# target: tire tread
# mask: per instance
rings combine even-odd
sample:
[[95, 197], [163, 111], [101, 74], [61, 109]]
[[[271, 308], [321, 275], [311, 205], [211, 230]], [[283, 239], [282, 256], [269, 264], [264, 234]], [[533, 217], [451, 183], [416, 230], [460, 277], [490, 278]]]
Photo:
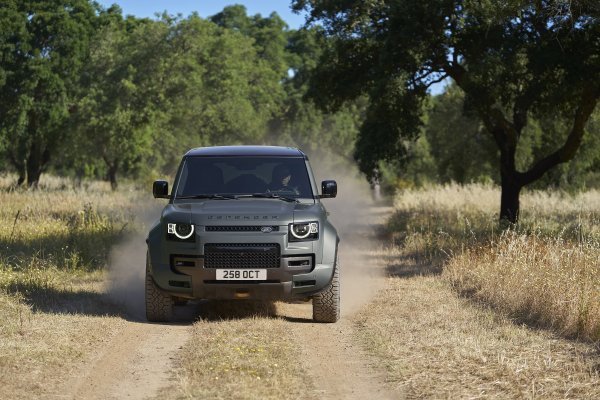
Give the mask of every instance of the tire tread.
[[333, 276], [331, 281], [327, 288], [313, 297], [313, 319], [315, 322], [330, 323], [334, 323], [338, 321], [340, 317], [340, 292], [339, 269], [339, 262], [336, 262]]
[[146, 317], [149, 322], [168, 322], [172, 319], [174, 302], [173, 298], [169, 295], [161, 290], [155, 283], [152, 277], [148, 272], [146, 272], [145, 293]]

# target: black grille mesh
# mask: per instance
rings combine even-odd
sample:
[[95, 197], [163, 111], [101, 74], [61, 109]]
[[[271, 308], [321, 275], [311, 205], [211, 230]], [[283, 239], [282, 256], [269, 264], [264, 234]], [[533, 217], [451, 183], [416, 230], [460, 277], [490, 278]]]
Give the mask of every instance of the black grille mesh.
[[[204, 231], [211, 232], [261, 232], [261, 230], [264, 226], [206, 226]], [[271, 231], [278, 231], [280, 227], [276, 226], [267, 226], [273, 230]]]
[[280, 265], [280, 245], [275, 243], [269, 244], [252, 243], [236, 244], [205, 244], [204, 249], [204, 268], [278, 268]]

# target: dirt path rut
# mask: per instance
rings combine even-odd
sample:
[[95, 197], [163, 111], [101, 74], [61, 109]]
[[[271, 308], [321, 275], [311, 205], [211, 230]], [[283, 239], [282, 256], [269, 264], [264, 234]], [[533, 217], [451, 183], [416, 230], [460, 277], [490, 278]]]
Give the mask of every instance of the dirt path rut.
[[178, 351], [184, 344], [189, 336], [189, 326], [183, 325], [161, 325], [138, 322], [128, 322], [123, 330], [116, 335], [112, 339], [104, 349], [100, 349], [93, 362], [82, 374], [75, 377], [76, 382], [73, 392], [69, 397], [75, 399], [145, 399], [156, 395], [161, 388], [169, 386], [171, 374]]
[[278, 304], [278, 313], [290, 319], [290, 329], [297, 343], [300, 347], [306, 369], [311, 376], [315, 387], [315, 396], [320, 399], [386, 399], [399, 398], [397, 393], [392, 395], [386, 388], [384, 376], [373, 367], [374, 361], [360, 349], [351, 335], [352, 329], [351, 322], [344, 318], [335, 324], [318, 324], [310, 322], [311, 316], [311, 303], [305, 304]]

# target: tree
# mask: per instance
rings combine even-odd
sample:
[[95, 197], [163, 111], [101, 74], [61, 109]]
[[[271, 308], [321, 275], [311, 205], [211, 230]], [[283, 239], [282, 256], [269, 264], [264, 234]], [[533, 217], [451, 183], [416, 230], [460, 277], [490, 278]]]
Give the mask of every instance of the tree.
[[364, 112], [366, 105], [366, 98], [361, 98], [344, 105], [334, 112], [328, 113], [318, 108], [313, 101], [306, 101], [305, 95], [309, 88], [310, 73], [316, 68], [321, 52], [321, 45], [319, 41], [320, 27], [306, 29], [289, 31], [287, 37], [286, 54], [288, 69], [287, 76], [282, 80], [286, 95], [284, 110], [272, 124], [271, 142], [286, 145], [291, 143], [313, 153], [317, 151], [332, 152], [344, 158], [351, 158], [358, 131], [364, 117]]
[[166, 64], [168, 75], [164, 77], [166, 117], [163, 122], [164, 131], [188, 146], [259, 142], [264, 138], [270, 120], [280, 112], [284, 97], [280, 73], [275, 71], [270, 62], [265, 61], [255, 47], [256, 42], [241, 32], [202, 19], [195, 14], [181, 21], [172, 21], [168, 41], [169, 48]]
[[[368, 94], [371, 102], [357, 142], [356, 156], [363, 171], [370, 172], [379, 160], [396, 158], [404, 152], [403, 138], [417, 137], [421, 123], [422, 105], [431, 84], [451, 78], [465, 94], [466, 110], [481, 120], [500, 151], [501, 202], [499, 219], [517, 223], [519, 211], [519, 195], [522, 188], [540, 179], [547, 171], [573, 158], [582, 141], [585, 126], [600, 97], [600, 10], [597, 2], [591, 0], [569, 1], [557, 0], [535, 1], [511, 0], [506, 2], [429, 0], [399, 0], [334, 2], [323, 0], [294, 0], [293, 5], [296, 10], [305, 9], [310, 13], [308, 23], [319, 21], [329, 39], [319, 67], [313, 78], [312, 97], [328, 108], [337, 108], [347, 100]], [[522, 171], [517, 169], [515, 155], [530, 116], [545, 114], [562, 115], [570, 121], [566, 138], [561, 145]]]
[[123, 20], [120, 14], [120, 9], [112, 9], [105, 17], [105, 25], [99, 28], [91, 46], [90, 60], [83, 72], [83, 95], [77, 106], [78, 136], [79, 144], [84, 154], [92, 158], [101, 158], [106, 167], [106, 176], [114, 190], [118, 185], [117, 173], [135, 168], [144, 162], [151, 151], [154, 123], [162, 90], [160, 86], [168, 27], [160, 21], [128, 19]]
[[429, 143], [436, 144], [430, 147], [430, 151], [435, 161], [438, 176], [441, 182], [449, 182], [468, 183], [474, 181], [486, 181], [495, 180], [497, 174], [494, 167], [497, 156], [497, 150], [492, 138], [487, 133], [480, 120], [476, 117], [463, 115], [464, 99], [464, 94], [458, 87], [452, 85], [446, 88], [445, 92], [431, 99], [431, 105], [427, 112], [427, 120], [424, 127], [424, 133]]
[[73, 92], [78, 83], [80, 70], [87, 57], [89, 39], [94, 29], [95, 11], [91, 3], [85, 0], [32, 0], [26, 1], [6, 0], [0, 7], [0, 56], [2, 60], [0, 67], [0, 129], [4, 150], [10, 163], [17, 170], [19, 184], [27, 181], [28, 186], [36, 186], [42, 173], [48, 166], [58, 147], [65, 137], [65, 123], [73, 106]]

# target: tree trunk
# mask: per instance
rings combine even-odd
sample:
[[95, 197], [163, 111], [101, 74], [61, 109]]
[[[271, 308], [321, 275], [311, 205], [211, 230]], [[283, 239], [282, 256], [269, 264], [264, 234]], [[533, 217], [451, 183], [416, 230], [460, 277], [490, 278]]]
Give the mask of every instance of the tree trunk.
[[28, 168], [27, 179], [27, 185], [29, 188], [36, 189], [38, 188], [38, 186], [40, 178], [42, 171], [36, 168], [32, 168], [30, 171]]
[[37, 188], [39, 183], [40, 178], [46, 166], [49, 161], [49, 151], [41, 149], [39, 143], [33, 142], [30, 147], [29, 155], [26, 161], [27, 181], [27, 186], [31, 188]]
[[503, 175], [501, 185], [501, 194], [500, 217], [501, 225], [505, 225], [508, 223], [512, 225], [516, 224], [518, 222], [520, 202], [519, 201], [521, 186], [515, 183], [515, 180], [509, 177], [505, 178]]
[[109, 167], [107, 175], [108, 175], [108, 179], [111, 185], [111, 189], [114, 191], [118, 188], [117, 175], [117, 167], [118, 166], [114, 165], [109, 166]]
[[515, 160], [516, 156], [517, 135], [513, 132], [508, 131], [509, 127], [497, 126], [493, 131], [495, 139], [500, 150], [501, 195], [500, 215], [499, 217], [501, 225], [506, 227], [518, 223], [519, 211], [519, 199], [520, 191], [523, 185], [520, 179], [520, 174], [516, 169], [516, 164]]
[[17, 155], [12, 152], [8, 152], [8, 157], [9, 161], [16, 170], [18, 174], [17, 186], [21, 186], [25, 182], [26, 178], [26, 172], [25, 163], [24, 159], [22, 159]]

